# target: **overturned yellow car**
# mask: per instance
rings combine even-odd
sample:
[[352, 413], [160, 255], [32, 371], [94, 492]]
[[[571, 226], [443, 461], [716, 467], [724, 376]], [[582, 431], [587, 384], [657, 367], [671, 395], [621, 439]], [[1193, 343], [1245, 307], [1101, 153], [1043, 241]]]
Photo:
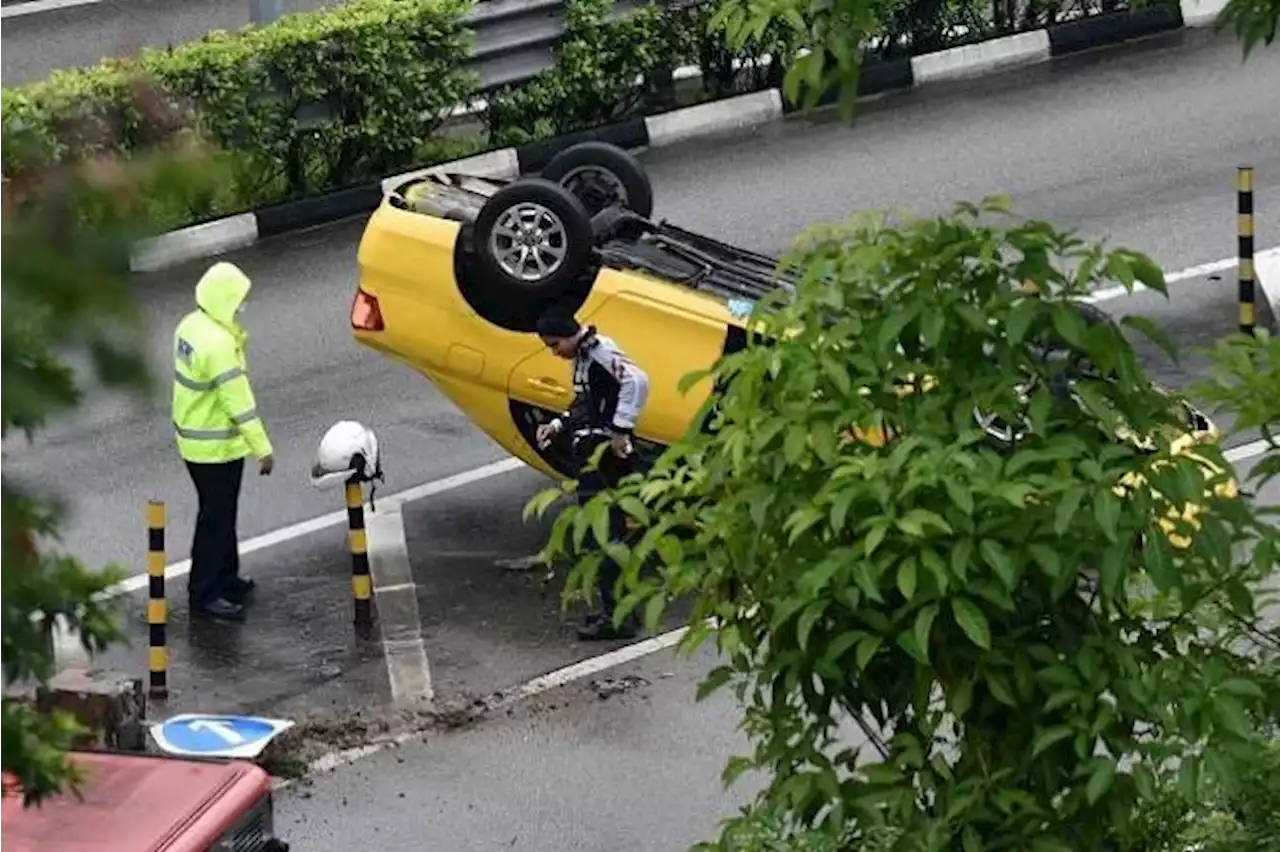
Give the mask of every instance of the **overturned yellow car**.
[[[589, 142], [569, 147], [550, 159], [538, 176], [507, 180], [476, 173], [429, 171], [391, 186], [366, 226], [358, 251], [358, 281], [350, 318], [355, 340], [419, 371], [506, 451], [557, 480], [572, 477], [576, 471], [559, 443], [539, 447], [535, 430], [563, 410], [571, 398], [570, 364], [547, 351], [534, 331], [537, 316], [552, 303], [564, 306], [611, 337], [649, 374], [650, 396], [634, 432], [641, 452], [655, 453], [684, 436], [713, 389], [707, 378], [682, 392], [681, 378], [747, 346], [751, 307], [762, 298], [793, 286], [774, 259], [652, 218], [653, 188], [639, 163], [625, 151], [605, 143]], [[1218, 439], [1217, 430], [1205, 415], [1187, 404], [1186, 448]], [[853, 438], [878, 446], [893, 436], [879, 429], [852, 429]], [[1001, 427], [974, 412], [980, 424], [995, 437]], [[1234, 495], [1234, 482], [1219, 487], [1219, 494]], [[1117, 489], [1136, 486], [1137, 480], [1117, 484]]]

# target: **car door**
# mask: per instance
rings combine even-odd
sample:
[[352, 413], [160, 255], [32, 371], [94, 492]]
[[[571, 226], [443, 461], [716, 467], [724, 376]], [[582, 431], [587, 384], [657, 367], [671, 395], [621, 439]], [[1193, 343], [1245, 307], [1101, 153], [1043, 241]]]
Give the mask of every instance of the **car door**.
[[[632, 275], [619, 274], [616, 282], [606, 282], [607, 270], [597, 283], [597, 293], [605, 298], [591, 298], [578, 315], [579, 321], [596, 326], [599, 333], [612, 338], [626, 354], [647, 373], [649, 381], [649, 396], [636, 428], [638, 438], [668, 446], [684, 433], [711, 389], [711, 381], [705, 378], [682, 394], [679, 387], [681, 379], [690, 372], [710, 367], [725, 351], [728, 313], [715, 301], [703, 295]], [[509, 393], [511, 401], [557, 413], [565, 409], [571, 400], [572, 365], [539, 345], [535, 351], [514, 366], [510, 376]]]

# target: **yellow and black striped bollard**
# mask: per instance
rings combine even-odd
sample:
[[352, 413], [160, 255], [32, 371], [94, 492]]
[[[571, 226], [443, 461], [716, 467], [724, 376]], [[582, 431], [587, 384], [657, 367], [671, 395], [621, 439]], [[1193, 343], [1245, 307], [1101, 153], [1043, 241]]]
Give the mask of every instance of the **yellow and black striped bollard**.
[[1238, 295], [1240, 332], [1252, 335], [1255, 329], [1256, 317], [1256, 294], [1254, 260], [1254, 215], [1253, 192], [1254, 187], [1253, 168], [1247, 165], [1238, 167]]
[[372, 585], [363, 510], [363, 491], [361, 483], [357, 481], [347, 481], [345, 491], [349, 530], [348, 540], [352, 558], [352, 589], [354, 600], [354, 622], [357, 628], [369, 628], [372, 623]]
[[167, 603], [165, 587], [165, 529], [166, 521], [165, 504], [161, 501], [151, 500], [147, 507], [148, 542], [147, 569], [149, 580], [147, 613], [149, 629], [149, 693], [152, 698], [167, 698]]

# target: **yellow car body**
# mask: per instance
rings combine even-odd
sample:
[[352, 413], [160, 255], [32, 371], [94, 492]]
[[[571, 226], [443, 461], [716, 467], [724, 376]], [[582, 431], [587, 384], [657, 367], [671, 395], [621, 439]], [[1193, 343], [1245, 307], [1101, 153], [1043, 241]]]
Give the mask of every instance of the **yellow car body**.
[[[478, 205], [493, 191], [494, 184], [475, 178], [445, 180], [430, 176], [410, 181], [388, 194], [367, 224], [358, 249], [358, 289], [352, 308], [353, 335], [361, 343], [420, 372], [505, 451], [559, 481], [574, 476], [569, 460], [537, 445], [534, 429], [568, 407], [571, 397], [571, 363], [552, 354], [530, 330], [505, 327], [486, 315], [491, 294], [471, 292], [463, 248], [469, 217], [449, 210], [470, 192]], [[659, 447], [670, 446], [685, 433], [712, 390], [708, 377], [683, 392], [678, 388], [683, 377], [746, 345], [746, 303], [672, 281], [642, 270], [601, 267], [595, 271], [587, 294], [574, 311], [581, 323], [594, 324], [648, 373], [650, 395], [634, 431], [638, 441]], [[1192, 453], [1197, 445], [1218, 440], [1217, 429], [1210, 422], [1207, 429], [1190, 431], [1176, 442], [1175, 452]], [[1186, 546], [1185, 538], [1175, 534], [1174, 518], [1180, 515], [1193, 522], [1198, 506], [1173, 510], [1160, 524], [1177, 545]], [[845, 436], [879, 447], [893, 436], [879, 430], [852, 428]], [[1131, 475], [1115, 486], [1118, 495], [1143, 484], [1142, 476]], [[1219, 496], [1235, 497], [1236, 483], [1229, 479], [1214, 489]], [[1210, 473], [1218, 471], [1207, 458], [1196, 456]]]
[[[374, 298], [384, 326], [379, 330], [364, 329], [353, 315], [353, 334], [359, 342], [404, 363], [425, 376], [503, 449], [554, 479], [571, 477], [573, 471], [550, 453], [537, 449], [530, 424], [534, 412], [548, 419], [566, 409], [572, 397], [570, 363], [548, 351], [536, 334], [508, 330], [486, 319], [467, 298], [455, 275], [455, 249], [463, 223], [400, 208], [386, 199], [370, 218], [358, 249], [359, 290], [352, 314]], [[666, 447], [682, 436], [711, 391], [709, 378], [680, 393], [679, 380], [692, 370], [711, 366], [719, 357], [745, 345], [745, 334], [725, 300], [639, 271], [601, 268], [576, 316], [583, 324], [594, 324], [645, 370], [649, 379], [649, 397], [635, 428], [637, 439]]]

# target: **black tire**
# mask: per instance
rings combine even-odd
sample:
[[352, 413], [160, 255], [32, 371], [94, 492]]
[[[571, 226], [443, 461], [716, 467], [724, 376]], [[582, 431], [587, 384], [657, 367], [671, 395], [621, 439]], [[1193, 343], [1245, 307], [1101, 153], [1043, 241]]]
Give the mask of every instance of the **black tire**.
[[654, 202], [652, 184], [639, 161], [624, 149], [600, 141], [588, 141], [570, 147], [557, 154], [541, 172], [541, 176], [569, 189], [581, 200], [592, 216], [612, 204], [617, 204], [642, 217], [648, 218], [653, 212]]
[[[554, 297], [568, 289], [591, 261], [594, 241], [590, 215], [576, 196], [556, 183], [540, 178], [526, 178], [514, 182], [495, 193], [481, 208], [474, 225], [475, 257], [481, 274], [502, 289], [527, 297]], [[517, 249], [521, 246], [508, 236], [515, 223], [509, 218], [513, 216], [535, 216], [532, 225], [541, 224], [547, 231], [539, 245], [528, 247], [541, 249], [530, 257], [551, 260], [551, 267], [542, 273], [519, 274], [518, 260], [505, 255], [504, 248]], [[529, 271], [529, 262], [525, 259], [519, 268]]]

